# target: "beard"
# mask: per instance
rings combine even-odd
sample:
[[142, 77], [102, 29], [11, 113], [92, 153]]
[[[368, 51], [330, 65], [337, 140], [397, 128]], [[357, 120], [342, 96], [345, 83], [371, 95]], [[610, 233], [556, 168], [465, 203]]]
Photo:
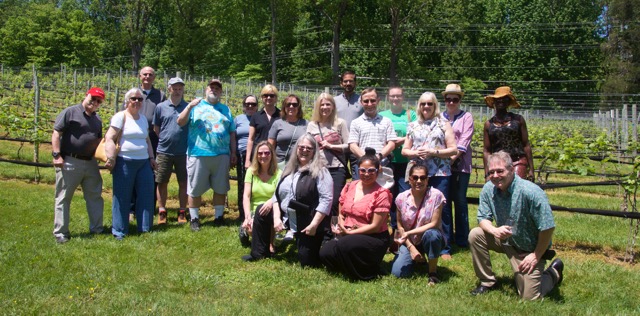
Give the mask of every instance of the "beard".
[[208, 93], [206, 97], [207, 102], [212, 103], [210, 104], [215, 104], [219, 101], [218, 96], [213, 93]]

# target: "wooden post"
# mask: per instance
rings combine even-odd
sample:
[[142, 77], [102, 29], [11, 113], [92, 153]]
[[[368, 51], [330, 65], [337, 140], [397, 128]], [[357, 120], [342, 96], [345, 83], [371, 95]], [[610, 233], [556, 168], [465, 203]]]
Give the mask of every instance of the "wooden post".
[[621, 149], [626, 151], [628, 148], [629, 135], [628, 124], [628, 117], [627, 104], [623, 104], [623, 106], [621, 116], [622, 129], [621, 138], [622, 138], [621, 145]]
[[119, 87], [116, 87], [115, 90], [115, 95], [113, 99], [114, 99], [114, 114], [118, 112], [118, 103], [119, 91]]
[[634, 146], [633, 153], [633, 157], [637, 156], [638, 152], [637, 150], [638, 140], [638, 120], [637, 105], [633, 103], [632, 108], [632, 127], [633, 125], [632, 137], [633, 143], [637, 146]]

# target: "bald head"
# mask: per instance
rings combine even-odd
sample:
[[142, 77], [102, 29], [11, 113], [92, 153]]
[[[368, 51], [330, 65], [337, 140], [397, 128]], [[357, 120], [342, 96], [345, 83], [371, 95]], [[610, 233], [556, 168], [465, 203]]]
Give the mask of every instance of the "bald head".
[[139, 77], [141, 81], [141, 85], [143, 89], [144, 90], [148, 90], [152, 88], [154, 80], [155, 80], [155, 72], [153, 68], [148, 66], [146, 66], [141, 69], [139, 73]]

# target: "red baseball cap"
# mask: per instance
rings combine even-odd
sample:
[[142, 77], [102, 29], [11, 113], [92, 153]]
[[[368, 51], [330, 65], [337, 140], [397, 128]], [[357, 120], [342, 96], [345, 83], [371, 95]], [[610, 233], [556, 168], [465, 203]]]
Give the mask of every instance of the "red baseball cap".
[[87, 92], [87, 94], [89, 94], [93, 97], [98, 97], [103, 99], [105, 98], [105, 94], [103, 90], [101, 88], [95, 87], [91, 87]]

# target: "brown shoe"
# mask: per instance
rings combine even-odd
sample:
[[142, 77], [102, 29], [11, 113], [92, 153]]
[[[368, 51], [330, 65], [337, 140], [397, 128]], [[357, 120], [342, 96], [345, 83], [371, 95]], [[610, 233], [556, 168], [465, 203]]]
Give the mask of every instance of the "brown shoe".
[[161, 211], [159, 211], [159, 215], [158, 222], [159, 225], [162, 225], [167, 223], [167, 211], [165, 210]]
[[178, 211], [178, 222], [179, 224], [183, 224], [187, 223], [186, 214], [185, 210], [182, 210], [182, 209]]

